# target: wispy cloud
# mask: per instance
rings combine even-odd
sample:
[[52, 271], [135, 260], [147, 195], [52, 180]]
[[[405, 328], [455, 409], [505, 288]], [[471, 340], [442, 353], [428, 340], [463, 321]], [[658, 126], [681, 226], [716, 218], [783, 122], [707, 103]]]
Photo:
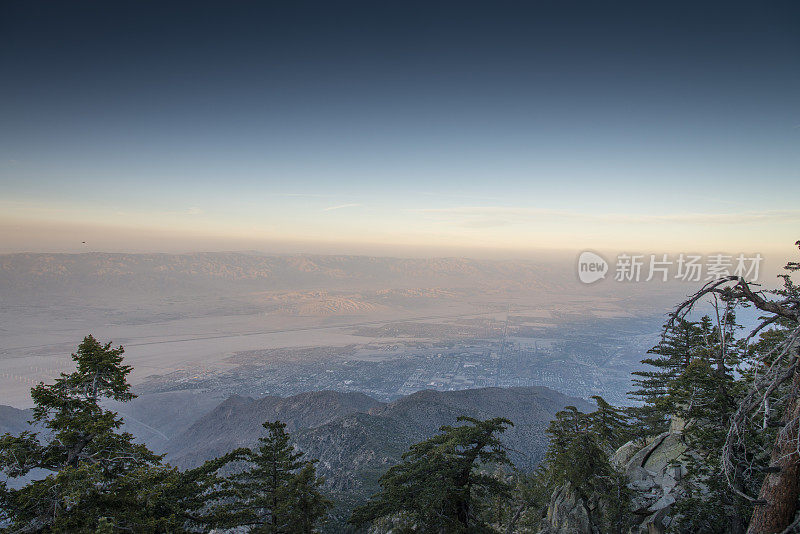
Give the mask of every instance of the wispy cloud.
[[277, 193], [276, 196], [288, 197], [309, 198], [331, 198], [335, 196], [331, 194], [325, 194], [303, 193]]
[[461, 206], [457, 207], [413, 209], [409, 211], [449, 219], [454, 222], [460, 222], [464, 225], [476, 227], [481, 226], [494, 226], [532, 221], [544, 218], [554, 218], [625, 224], [661, 224], [665, 223], [723, 225], [757, 223], [796, 222], [800, 221], [800, 210], [769, 210], [734, 213], [710, 213], [656, 214], [591, 213], [566, 210], [494, 206]]
[[204, 214], [204, 211], [199, 207], [195, 206], [191, 206], [177, 210], [168, 210], [161, 212], [152, 212], [160, 215], [172, 217], [184, 217], [188, 216], [191, 217], [198, 216]]
[[358, 203], [347, 203], [349, 204], [344, 204], [332, 206], [323, 209], [322, 211], [330, 211], [342, 209], [362, 206], [362, 204]]

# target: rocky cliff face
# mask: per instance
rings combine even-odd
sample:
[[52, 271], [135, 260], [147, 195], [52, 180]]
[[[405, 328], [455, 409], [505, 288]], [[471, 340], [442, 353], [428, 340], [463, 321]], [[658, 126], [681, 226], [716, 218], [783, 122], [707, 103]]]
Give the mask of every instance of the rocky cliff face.
[[624, 445], [612, 458], [612, 462], [624, 472], [629, 480], [629, 487], [634, 491], [633, 512], [640, 520], [637, 532], [648, 533], [661, 533], [672, 520], [670, 514], [673, 504], [685, 494], [681, 484], [686, 474], [685, 463], [681, 463], [687, 448], [681, 432], [666, 432], [649, 441], [645, 446], [635, 450], [631, 443]]
[[575, 534], [579, 533], [597, 534], [601, 532], [592, 519], [592, 513], [596, 507], [596, 502], [587, 502], [577, 497], [575, 493], [569, 486], [565, 485], [559, 488], [552, 494], [539, 534]]

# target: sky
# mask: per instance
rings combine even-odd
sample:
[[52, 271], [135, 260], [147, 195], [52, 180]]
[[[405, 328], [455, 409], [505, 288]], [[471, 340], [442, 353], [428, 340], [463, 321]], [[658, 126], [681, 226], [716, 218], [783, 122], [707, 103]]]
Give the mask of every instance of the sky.
[[0, 251], [71, 251], [254, 250], [445, 255], [530, 255], [542, 250], [623, 250], [647, 252], [757, 252], [789, 255], [800, 234], [800, 5], [796, 2], [379, 2], [93, 2], [11, 2], [0, 3]]

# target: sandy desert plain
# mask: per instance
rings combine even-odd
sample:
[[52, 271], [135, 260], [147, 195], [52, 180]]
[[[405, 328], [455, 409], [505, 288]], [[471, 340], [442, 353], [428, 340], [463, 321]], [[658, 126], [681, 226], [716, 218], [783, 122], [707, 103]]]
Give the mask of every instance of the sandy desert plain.
[[[466, 284], [463, 276], [455, 280], [430, 280], [438, 285], [413, 286], [408, 279], [337, 280], [331, 290], [322, 282], [310, 290], [307, 283], [298, 283], [298, 289], [261, 289], [256, 282], [234, 290], [196, 284], [188, 288], [169, 281], [155, 289], [143, 281], [141, 291], [129, 280], [124, 284], [107, 283], [107, 270], [77, 277], [78, 266], [58, 277], [42, 278], [42, 268], [16, 266], [15, 274], [2, 280], [19, 291], [7, 291], [0, 306], [0, 404], [22, 407], [30, 406], [29, 388], [41, 381], [50, 381], [61, 372], [73, 369], [69, 356], [86, 334], [124, 346], [126, 362], [134, 367], [130, 379], [135, 386], [153, 377], [182, 371], [191, 375], [236, 368], [235, 354], [281, 348], [362, 346], [409, 341], [445, 341], [449, 339], [501, 339], [509, 316], [516, 327], [531, 328], [558, 328], [588, 320], [654, 318], [655, 323], [686, 290], [683, 286], [616, 287], [587, 288], [562, 269], [551, 269], [532, 283], [505, 275], [502, 279], [491, 279], [492, 273], [482, 273], [478, 284]], [[393, 352], [364, 350], [352, 352], [350, 357], [377, 360], [396, 356]], [[406, 323], [429, 325], [412, 333], [385, 327]], [[23, 259], [49, 265], [65, 261], [58, 257]], [[7, 264], [22, 261], [19, 257], [6, 258], [6, 273], [13, 270]]]

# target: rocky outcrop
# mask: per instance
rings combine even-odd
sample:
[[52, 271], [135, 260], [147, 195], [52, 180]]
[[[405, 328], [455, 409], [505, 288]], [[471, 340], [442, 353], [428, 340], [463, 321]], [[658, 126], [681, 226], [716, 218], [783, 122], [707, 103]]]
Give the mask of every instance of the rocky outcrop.
[[632, 532], [652, 534], [662, 533], [672, 519], [669, 515], [673, 504], [685, 494], [680, 482], [686, 476], [686, 467], [681, 461], [687, 448], [684, 442], [682, 433], [669, 431], [654, 437], [636, 451], [636, 442], [629, 442], [618, 449], [611, 459], [612, 463], [626, 475], [629, 481], [628, 487], [633, 491], [632, 508], [638, 524]]
[[556, 490], [552, 495], [539, 534], [598, 534], [600, 531], [592, 520], [592, 513], [593, 503], [588, 503], [578, 497], [574, 491], [567, 484]]

